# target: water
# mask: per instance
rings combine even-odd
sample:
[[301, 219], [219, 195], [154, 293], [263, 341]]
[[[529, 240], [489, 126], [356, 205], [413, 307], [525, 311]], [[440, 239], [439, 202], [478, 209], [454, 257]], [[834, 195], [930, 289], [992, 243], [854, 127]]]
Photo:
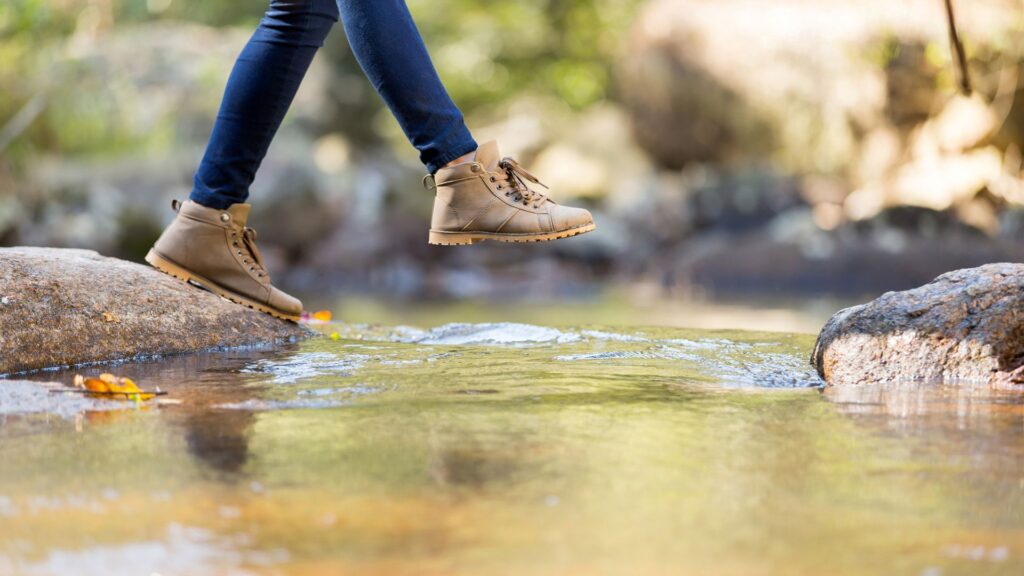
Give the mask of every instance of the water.
[[[1024, 574], [1024, 394], [980, 388], [905, 386], [824, 392], [806, 364], [813, 338], [803, 335], [659, 328], [552, 327], [518, 324], [457, 324], [426, 330], [408, 327], [324, 326], [339, 335], [280, 349], [193, 356], [83, 370], [93, 374], [107, 369], [168, 391], [178, 405], [113, 404], [118, 410], [0, 415], [0, 574], [196, 575], [431, 574], [949, 575]], [[34, 377], [69, 382], [73, 373], [57, 372]]]

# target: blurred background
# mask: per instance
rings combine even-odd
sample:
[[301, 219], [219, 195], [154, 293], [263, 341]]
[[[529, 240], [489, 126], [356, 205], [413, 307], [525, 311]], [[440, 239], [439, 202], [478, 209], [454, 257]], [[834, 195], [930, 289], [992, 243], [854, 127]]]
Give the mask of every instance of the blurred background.
[[[425, 244], [433, 196], [420, 187], [422, 167], [391, 116], [361, 74], [338, 25], [317, 58], [252, 190], [253, 224], [276, 282], [316, 305], [340, 308], [342, 319], [391, 322], [444, 316], [448, 321], [495, 313], [549, 322], [568, 309], [578, 318], [617, 323], [657, 323], [813, 331], [838, 305], [925, 283], [946, 270], [1024, 257], [1024, 83], [1024, 0], [974, 0], [955, 4], [976, 93], [959, 96], [942, 0], [408, 0], [441, 75], [479, 141], [494, 138], [554, 190], [555, 199], [592, 208], [600, 228], [593, 234], [544, 245], [443, 248]], [[186, 198], [231, 66], [267, 6], [265, 0], [5, 0], [0, 6], [0, 244], [88, 248], [138, 262], [171, 216], [170, 199]]]

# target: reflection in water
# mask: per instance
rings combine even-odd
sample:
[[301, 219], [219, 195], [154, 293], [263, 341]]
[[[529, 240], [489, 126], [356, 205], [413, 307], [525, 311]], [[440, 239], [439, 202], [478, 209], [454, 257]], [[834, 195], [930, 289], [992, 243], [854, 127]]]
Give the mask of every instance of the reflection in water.
[[182, 423], [185, 430], [185, 437], [190, 453], [202, 462], [219, 472], [232, 473], [240, 472], [247, 461], [249, 436], [256, 418], [252, 412], [240, 411], [211, 411], [194, 413], [185, 417]]
[[[251, 411], [213, 409], [218, 405], [249, 400], [263, 388], [260, 383], [263, 378], [245, 373], [247, 367], [259, 362], [277, 359], [285, 361], [297, 351], [298, 345], [291, 344], [283, 347], [254, 347], [226, 352], [215, 352], [167, 357], [156, 361], [99, 365], [76, 370], [40, 373], [29, 377], [37, 380], [71, 382], [75, 374], [96, 375], [107, 372], [128, 376], [150, 388], [159, 387], [173, 397], [186, 400], [182, 406], [163, 406], [159, 408], [168, 425], [179, 429], [189, 451], [200, 465], [216, 473], [235, 474], [241, 472], [248, 458], [248, 441], [256, 417]], [[89, 412], [84, 415], [91, 424], [111, 424], [131, 416], [131, 412], [152, 410], [151, 405], [136, 406], [126, 403], [126, 410]]]
[[913, 386], [824, 390], [808, 371], [809, 336], [655, 329], [561, 328], [491, 324], [447, 326], [428, 331], [333, 325], [345, 338], [313, 340], [284, 350], [251, 350], [90, 369], [113, 371], [168, 391], [179, 405], [122, 410], [102, 420], [30, 416], [0, 422], [0, 574], [55, 574], [75, 564], [105, 574], [612, 574], [856, 575], [861, 574], [1021, 574], [1024, 570], [1024, 395], [973, 388]]
[[1024, 390], [1016, 391], [969, 383], [961, 385], [938, 385], [921, 382], [903, 382], [826, 389], [825, 396], [847, 415], [882, 416], [889, 426], [900, 428], [959, 430], [992, 433], [1005, 436], [1006, 440], [1020, 440], [1013, 432], [1020, 433], [1024, 422]]

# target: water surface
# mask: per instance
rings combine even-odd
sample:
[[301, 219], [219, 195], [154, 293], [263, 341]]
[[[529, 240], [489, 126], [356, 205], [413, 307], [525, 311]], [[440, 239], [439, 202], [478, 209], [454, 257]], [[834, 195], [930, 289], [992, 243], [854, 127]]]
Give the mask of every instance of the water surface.
[[[1024, 394], [980, 388], [905, 386], [823, 392], [806, 362], [813, 339], [802, 335], [658, 328], [560, 327], [514, 324], [456, 324], [434, 328], [325, 325], [338, 339], [321, 338], [283, 349], [240, 351], [89, 368], [83, 372], [112, 371], [168, 391], [181, 405], [125, 405], [119, 410], [0, 416], [0, 574], [206, 575], [419, 574], [698, 574], [777, 575], [914, 574], [1024, 574]], [[70, 381], [72, 372], [36, 374], [37, 379]]]

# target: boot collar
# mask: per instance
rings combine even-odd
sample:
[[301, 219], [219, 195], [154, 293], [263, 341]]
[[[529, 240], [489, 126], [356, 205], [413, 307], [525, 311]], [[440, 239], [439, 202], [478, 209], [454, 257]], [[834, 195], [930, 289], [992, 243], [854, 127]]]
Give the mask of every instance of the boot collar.
[[234, 226], [240, 228], [245, 228], [251, 208], [250, 204], [233, 204], [225, 210], [220, 210], [203, 206], [190, 200], [180, 205], [179, 214], [199, 221], [220, 226]]

